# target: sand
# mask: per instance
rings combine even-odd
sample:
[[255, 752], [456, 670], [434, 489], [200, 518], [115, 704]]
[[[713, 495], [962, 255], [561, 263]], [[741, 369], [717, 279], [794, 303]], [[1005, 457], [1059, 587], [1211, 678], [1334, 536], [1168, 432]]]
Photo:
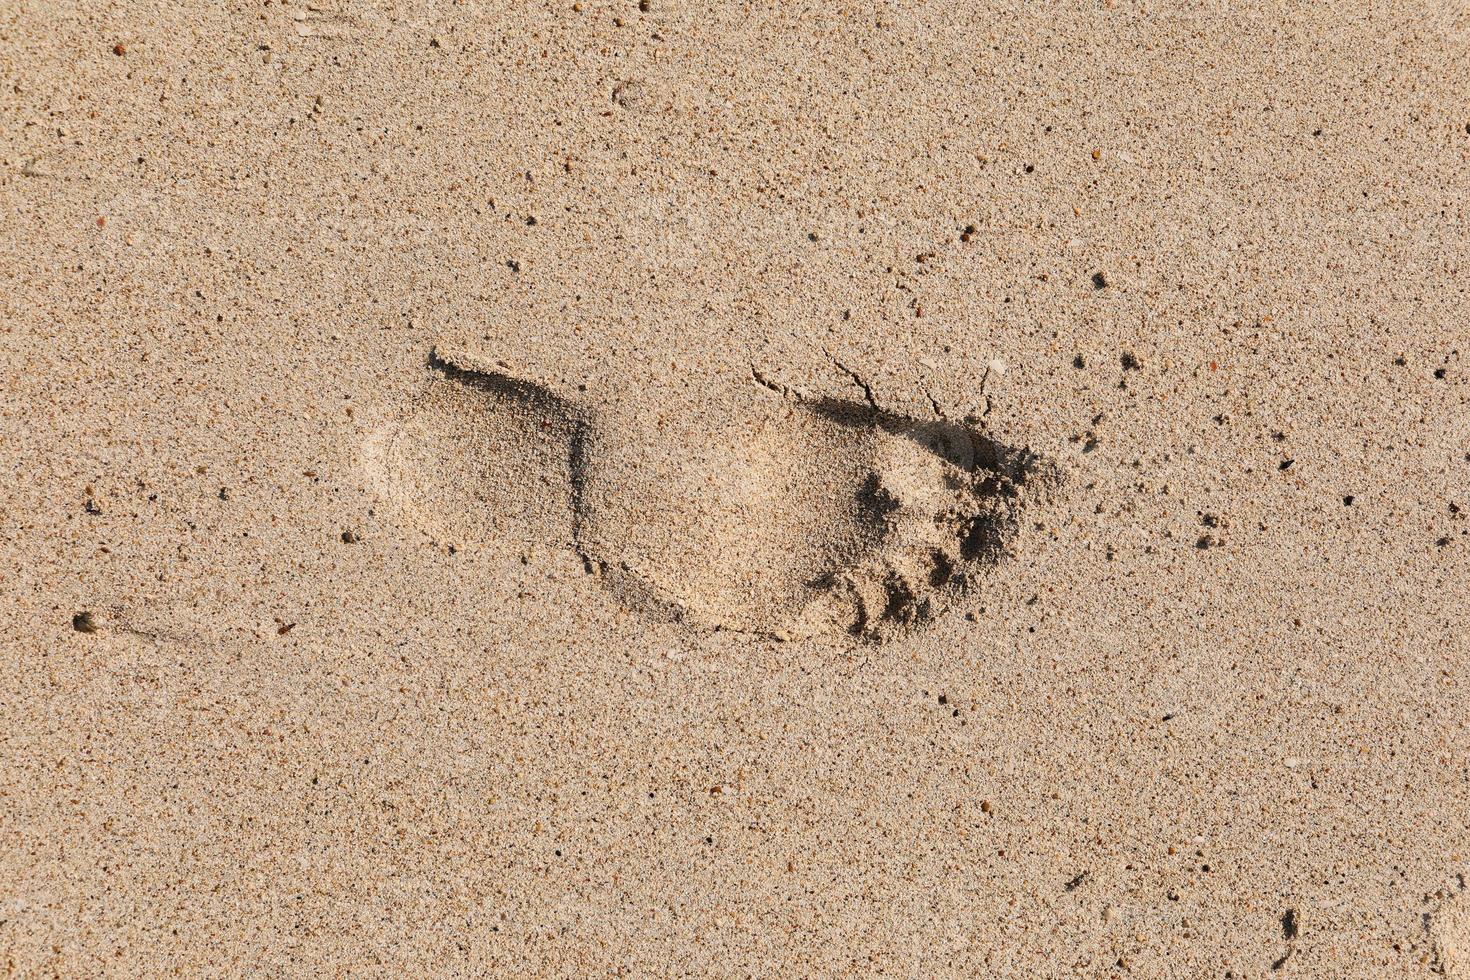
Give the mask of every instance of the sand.
[[1470, 236], [1470, 9], [1457, 0], [1329, 4], [942, 3], [440, 2], [37, 3], [0, 3], [0, 610], [0, 963], [6, 976], [523, 976], [1470, 977]]

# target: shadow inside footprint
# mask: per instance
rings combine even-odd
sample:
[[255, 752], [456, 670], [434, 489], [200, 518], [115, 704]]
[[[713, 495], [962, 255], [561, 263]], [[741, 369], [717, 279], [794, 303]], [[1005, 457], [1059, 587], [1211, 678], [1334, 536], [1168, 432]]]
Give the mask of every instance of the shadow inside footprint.
[[592, 411], [544, 386], [494, 372], [470, 371], [435, 356], [430, 388], [378, 451], [385, 492], [442, 533], [459, 538], [536, 539], [568, 543], [590, 571], [626, 608], [707, 628], [743, 630], [787, 638], [833, 634], [879, 642], [930, 618], [1003, 556], [1027, 494], [1054, 479], [1054, 470], [1029, 453], [1004, 448], [970, 427], [945, 420], [916, 420], [848, 401], [745, 392], [680, 413]]

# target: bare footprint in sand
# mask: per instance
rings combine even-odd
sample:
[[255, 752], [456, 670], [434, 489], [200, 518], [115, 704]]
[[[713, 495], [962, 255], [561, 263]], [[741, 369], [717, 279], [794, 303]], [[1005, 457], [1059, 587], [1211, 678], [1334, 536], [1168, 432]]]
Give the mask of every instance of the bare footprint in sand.
[[428, 524], [459, 537], [548, 537], [576, 549], [589, 572], [625, 605], [651, 615], [709, 628], [745, 630], [785, 638], [841, 633], [877, 642], [929, 619], [1001, 559], [1027, 497], [1055, 482], [1055, 470], [1030, 453], [1002, 447], [968, 426], [940, 419], [922, 421], [835, 398], [812, 399], [756, 386], [704, 400], [699, 410], [668, 415], [624, 411], [494, 371], [469, 370], [435, 357], [430, 387], [405, 420], [372, 447], [384, 492]]

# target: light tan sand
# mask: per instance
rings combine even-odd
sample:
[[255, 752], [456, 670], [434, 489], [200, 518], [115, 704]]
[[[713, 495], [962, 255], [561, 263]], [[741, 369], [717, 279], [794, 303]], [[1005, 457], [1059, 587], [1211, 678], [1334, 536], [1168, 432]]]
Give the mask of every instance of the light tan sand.
[[1461, 0], [1336, 5], [605, 2], [513, 4], [346, 0], [104, 4], [18, 0], [0, 5], [0, 447], [0, 669], [0, 976], [529, 976], [1470, 977], [1470, 359], [1470, 8]]

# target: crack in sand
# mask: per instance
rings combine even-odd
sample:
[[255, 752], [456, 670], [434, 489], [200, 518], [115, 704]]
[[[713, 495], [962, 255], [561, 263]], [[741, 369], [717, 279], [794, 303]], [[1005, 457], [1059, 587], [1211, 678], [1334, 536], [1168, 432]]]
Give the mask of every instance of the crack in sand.
[[874, 396], [872, 387], [868, 383], [858, 372], [841, 361], [828, 350], [824, 348], [824, 352], [835, 366], [850, 377], [852, 381], [860, 387], [867, 403], [872, 409], [879, 410], [879, 406]]

